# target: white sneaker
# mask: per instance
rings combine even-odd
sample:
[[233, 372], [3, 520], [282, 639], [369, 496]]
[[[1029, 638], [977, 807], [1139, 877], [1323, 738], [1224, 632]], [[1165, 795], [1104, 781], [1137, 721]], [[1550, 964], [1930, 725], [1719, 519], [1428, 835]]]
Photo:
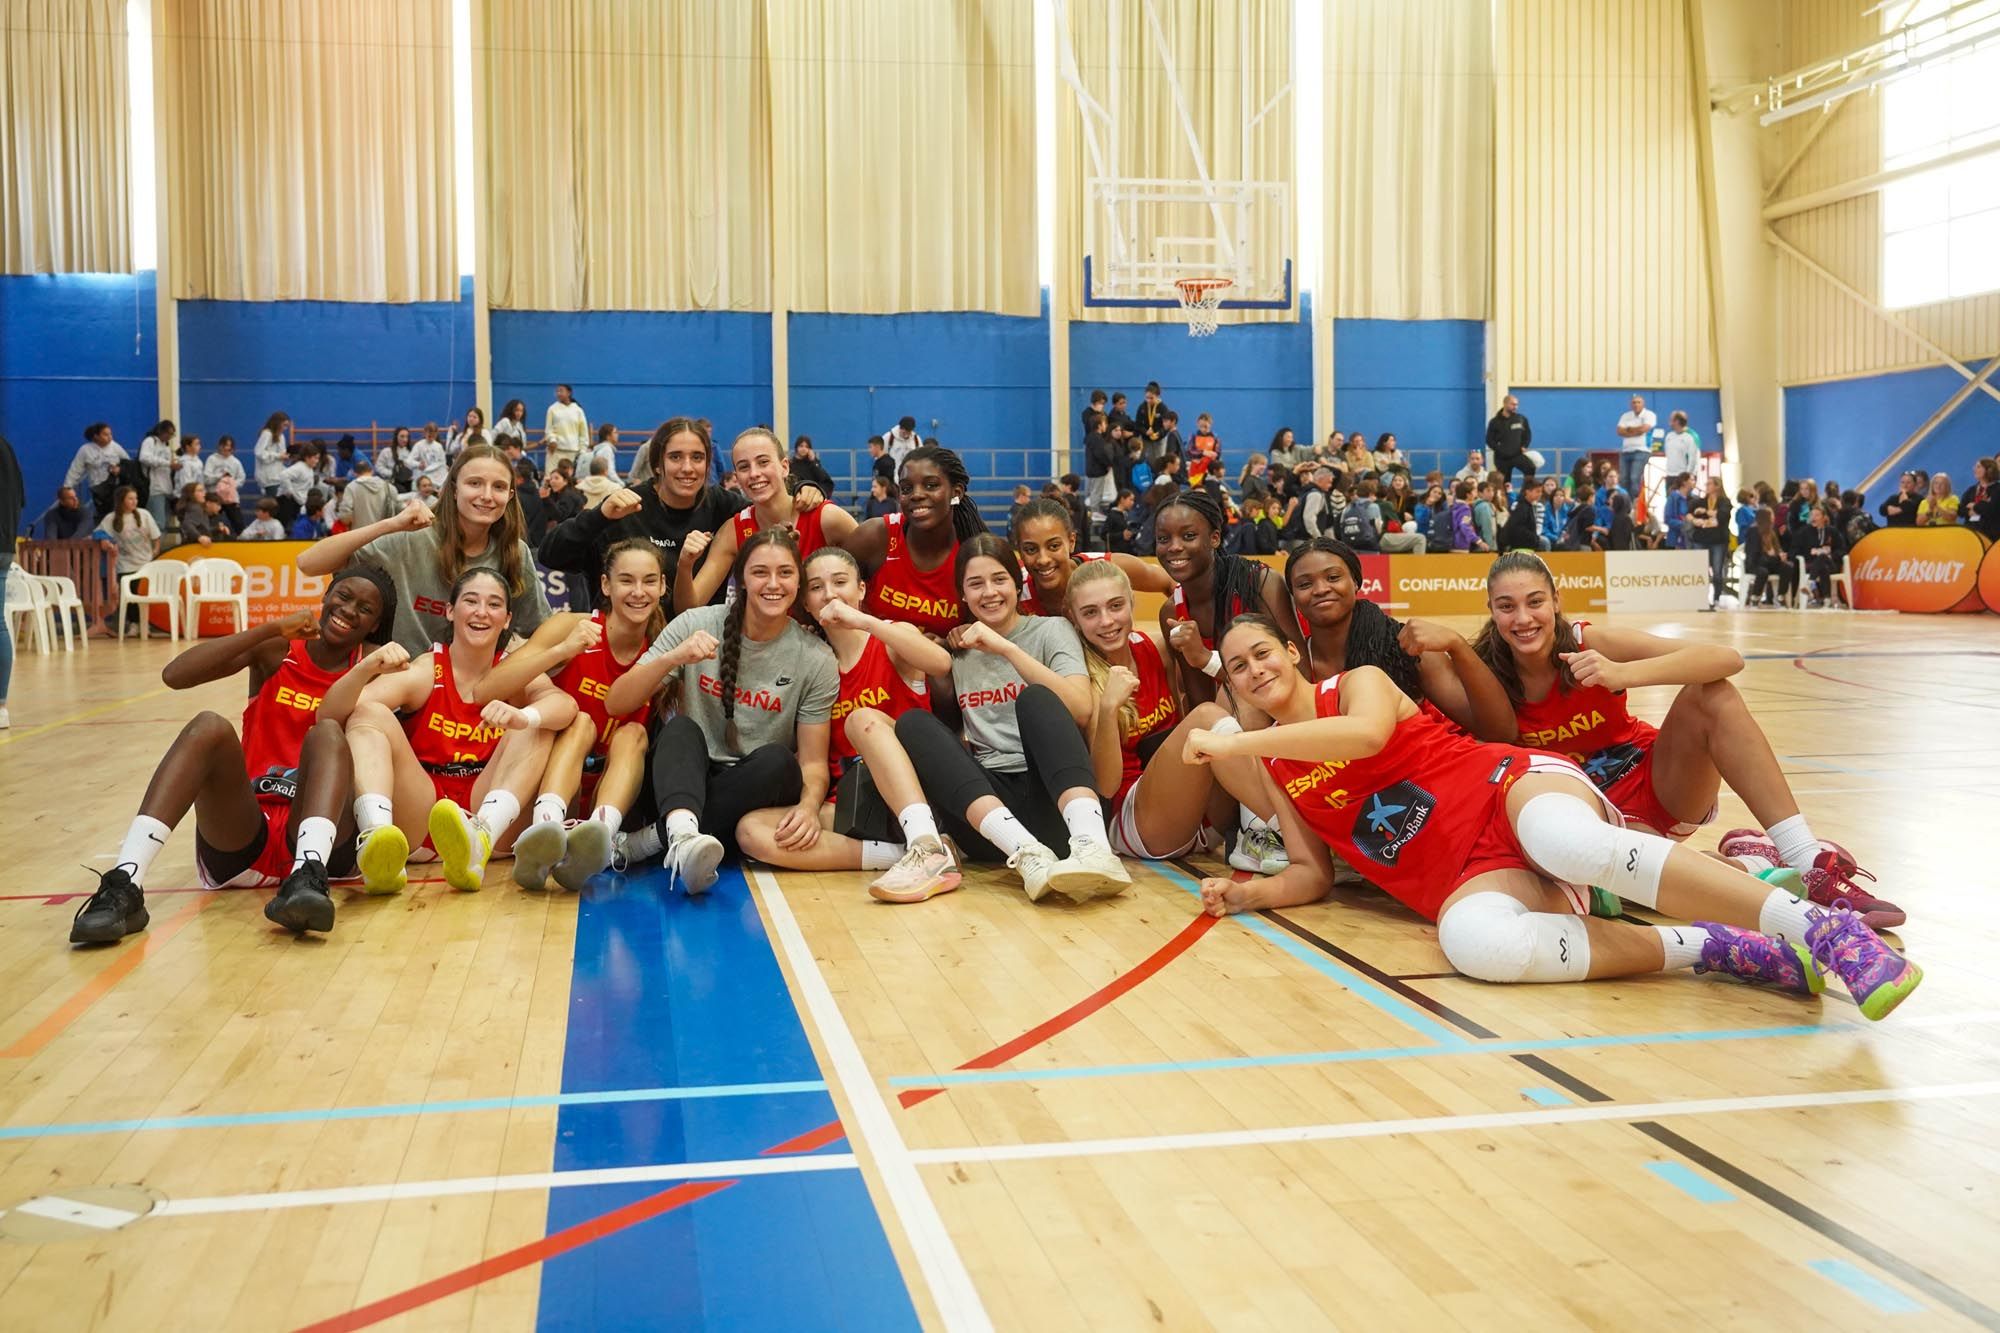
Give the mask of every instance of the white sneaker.
[[613, 861], [615, 830], [600, 820], [590, 819], [570, 824], [565, 831], [565, 853], [552, 872], [558, 884], [570, 891], [580, 891], [591, 877], [610, 867]]
[[1071, 856], [1058, 862], [1049, 876], [1049, 888], [1074, 902], [1084, 902], [1099, 898], [1115, 896], [1131, 886], [1132, 880], [1121, 860], [1107, 844], [1094, 838], [1071, 838]]
[[896, 903], [915, 903], [954, 890], [960, 886], [961, 876], [952, 853], [941, 838], [927, 835], [911, 843], [902, 857], [868, 886], [871, 896], [881, 901]]
[[1021, 876], [1027, 895], [1031, 902], [1037, 902], [1049, 891], [1051, 875], [1060, 862], [1051, 849], [1036, 841], [1032, 841], [1007, 858], [1007, 865], [1017, 870]]
[[11, 725], [11, 720], [8, 708], [5, 706], [0, 706], [0, 730], [10, 729]]
[[670, 874], [669, 890], [675, 877], [681, 879], [690, 897], [705, 894], [718, 877], [717, 869], [724, 853], [721, 843], [712, 836], [697, 832], [674, 835], [669, 841], [661, 862]]
[[563, 859], [566, 842], [562, 823], [558, 821], [542, 821], [532, 824], [516, 841], [513, 851], [514, 859], [512, 879], [520, 887], [534, 891], [543, 891], [555, 865]]
[[1255, 874], [1275, 874], [1287, 867], [1289, 862], [1283, 846], [1281, 833], [1276, 829], [1260, 826], [1240, 830], [1236, 842], [1227, 859], [1232, 868]]

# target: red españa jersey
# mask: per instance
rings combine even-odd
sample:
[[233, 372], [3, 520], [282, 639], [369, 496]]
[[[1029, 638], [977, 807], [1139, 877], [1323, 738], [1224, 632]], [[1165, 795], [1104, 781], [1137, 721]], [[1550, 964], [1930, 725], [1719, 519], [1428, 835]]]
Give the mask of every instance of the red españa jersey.
[[[1043, 609], [1038, 590], [1031, 575], [1023, 573], [1018, 610], [1023, 615], [1042, 615], [1061, 614]], [[1100, 561], [1110, 559], [1107, 553], [1077, 553], [1072, 556], [1072, 568], [1086, 561]]]
[[246, 706], [240, 729], [247, 773], [259, 801], [290, 802], [296, 789], [295, 773], [306, 734], [317, 720], [317, 713], [326, 691], [346, 671], [324, 672], [310, 660], [305, 640], [291, 642], [281, 663]]
[[578, 655], [565, 664], [553, 683], [576, 701], [581, 711], [593, 720], [596, 736], [591, 753], [606, 754], [611, 736], [617, 725], [629, 721], [647, 723], [651, 710], [650, 700], [632, 713], [614, 717], [609, 715], [604, 705], [611, 687], [636, 662], [620, 662], [612, 652], [604, 612], [600, 610], [590, 618], [606, 632], [596, 647]]
[[[462, 698], [454, 680], [449, 649], [440, 643], [432, 646], [434, 683], [426, 703], [403, 722], [416, 758], [430, 771], [449, 770], [472, 772], [481, 769], [490, 761], [505, 729], [486, 726], [480, 719], [482, 706]], [[497, 663], [503, 655], [496, 646], [493, 660]]]
[[912, 624], [941, 636], [962, 621], [962, 608], [954, 582], [958, 547], [956, 541], [945, 558], [934, 570], [918, 570], [910, 553], [901, 512], [884, 516], [887, 533], [887, 549], [881, 566], [869, 579], [863, 610], [884, 619]]
[[1139, 684], [1132, 700], [1138, 723], [1130, 734], [1121, 736], [1122, 774], [1113, 805], [1122, 800], [1141, 775], [1144, 766], [1138, 751], [1140, 742], [1156, 734], [1165, 734], [1178, 725], [1181, 716], [1170, 686], [1160, 648], [1150, 636], [1135, 630], [1130, 633], [1128, 640]]
[[[1577, 763], [1600, 790], [1608, 789], [1639, 766], [1651, 750], [1658, 729], [1630, 713], [1624, 693], [1595, 684], [1566, 690], [1559, 679], [1544, 700], [1515, 704], [1521, 746], [1558, 753]], [[1579, 648], [1583, 647], [1587, 622], [1574, 623]]]
[[[1227, 609], [1227, 617], [1220, 629], [1226, 629], [1229, 622], [1242, 615], [1264, 609], [1259, 605], [1246, 604], [1240, 595], [1231, 593]], [[1183, 586], [1176, 584], [1171, 593], [1172, 618], [1193, 620]], [[1201, 639], [1203, 646], [1213, 651], [1217, 645], [1212, 635], [1202, 634]]]
[[[1431, 921], [1456, 887], [1480, 837], [1494, 819], [1505, 819], [1500, 803], [1513, 780], [1527, 771], [1530, 753], [1521, 747], [1480, 743], [1420, 712], [1399, 722], [1382, 751], [1362, 759], [1314, 762], [1267, 758], [1263, 762], [1303, 820], [1338, 855], [1402, 903]], [[1317, 717], [1339, 717], [1338, 674], [1320, 683], [1314, 696]]]
[[928, 708], [928, 684], [920, 681], [915, 686], [898, 674], [888, 649], [880, 639], [870, 636], [854, 666], [840, 672], [838, 697], [830, 716], [829, 760], [836, 781], [846, 762], [858, 756], [846, 736], [846, 717], [856, 709], [866, 707], [878, 710], [893, 720], [910, 710]]
[[[791, 526], [799, 547], [801, 562], [826, 544], [823, 532], [824, 505], [807, 512], [796, 512]], [[731, 521], [739, 551], [752, 535], [760, 529], [754, 505], [733, 515]]]

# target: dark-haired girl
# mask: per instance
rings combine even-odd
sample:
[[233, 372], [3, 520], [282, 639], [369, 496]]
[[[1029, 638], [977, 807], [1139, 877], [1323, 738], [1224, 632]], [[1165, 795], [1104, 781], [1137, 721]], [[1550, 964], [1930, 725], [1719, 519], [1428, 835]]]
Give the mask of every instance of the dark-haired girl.
[[683, 545], [675, 575], [675, 605], [694, 606], [709, 602], [723, 587], [741, 544], [753, 533], [771, 527], [792, 531], [802, 559], [809, 559], [820, 547], [841, 543], [857, 526], [857, 521], [837, 505], [819, 500], [817, 488], [806, 489], [806, 503], [788, 491], [789, 466], [781, 444], [769, 430], [760, 426], [744, 430], [731, 445], [732, 468], [742, 493], [752, 502], [750, 508], [738, 512], [711, 537], [691, 535]]
[[261, 493], [267, 496], [274, 495], [291, 454], [289, 436], [292, 422], [286, 413], [279, 411], [271, 414], [261, 429], [253, 448], [255, 478]]
[[[1221, 645], [1232, 691], [1272, 719], [1270, 728], [1224, 735], [1198, 730], [1188, 737], [1189, 758], [1224, 764], [1218, 775], [1226, 784], [1255, 780], [1278, 809], [1291, 864], [1281, 874], [1241, 882], [1211, 878], [1201, 884], [1204, 909], [1216, 915], [1298, 905], [1322, 898], [1332, 886], [1330, 847], [1405, 905], [1437, 924], [1438, 943], [1453, 968], [1466, 976], [1503, 983], [1580, 981], [1687, 968], [1720, 972], [1809, 996], [1824, 989], [1823, 970], [1837, 973], [1867, 1018], [1882, 1019], [1920, 984], [1921, 970], [1894, 954], [1851, 910], [1822, 911], [1725, 863], [1629, 826], [1570, 761], [1518, 747], [1477, 742], [1425, 714], [1378, 669], [1363, 666], [1315, 684], [1299, 672], [1297, 650], [1266, 618], [1250, 615], [1230, 626]], [[1583, 915], [1592, 884], [1695, 925], [1658, 927]]]
[[954, 578], [961, 541], [988, 531], [968, 493], [970, 476], [955, 451], [926, 444], [910, 450], [899, 472], [897, 513], [860, 523], [841, 543], [859, 560], [869, 588], [864, 610], [883, 619], [904, 621], [941, 637], [959, 623], [963, 615]]
[[165, 530], [176, 490], [174, 483], [175, 459], [173, 443], [176, 433], [175, 422], [162, 419], [146, 433], [139, 446], [137, 460], [148, 487], [146, 506], [160, 529]]
[[401, 599], [395, 610], [393, 636], [413, 658], [444, 637], [448, 609], [462, 573], [482, 567], [498, 571], [512, 609], [511, 628], [523, 635], [532, 634], [551, 613], [525, 535], [526, 521], [515, 493], [515, 477], [503, 453], [490, 445], [471, 445], [453, 462], [435, 512], [420, 500], [410, 500], [399, 513], [378, 522], [321, 539], [299, 555], [297, 565], [304, 574], [325, 574], [354, 558], [383, 570], [393, 579]]
[[1221, 503], [1203, 490], [1183, 490], [1158, 512], [1155, 522], [1158, 560], [1176, 586], [1158, 614], [1162, 639], [1173, 651], [1168, 660], [1177, 695], [1188, 705], [1213, 699], [1222, 663], [1215, 649], [1217, 636], [1238, 616], [1261, 611], [1283, 626], [1292, 620], [1291, 606], [1283, 582], [1268, 566], [1224, 552], [1222, 544], [1227, 525]]
[[[612, 547], [600, 585], [606, 604], [593, 614], [566, 612], [549, 617], [528, 642], [496, 664], [473, 693], [477, 703], [512, 697], [544, 673], [577, 704], [578, 715], [556, 740], [542, 775], [529, 826], [514, 843], [513, 880], [523, 888], [542, 890], [551, 876], [572, 892], [613, 862], [614, 842], [641, 792], [646, 769], [650, 699], [628, 714], [613, 714], [605, 707], [611, 688], [633, 665], [665, 624], [660, 609], [666, 582], [664, 562], [653, 544], [637, 538]], [[569, 822], [570, 805], [581, 794], [590, 813], [587, 819]]]
[[196, 867], [204, 888], [280, 886], [265, 908], [266, 918], [293, 931], [327, 931], [335, 917], [328, 876], [353, 873], [352, 769], [338, 718], [321, 716], [326, 698], [344, 693], [350, 706], [356, 687], [342, 684], [368, 644], [385, 642], [395, 592], [382, 575], [365, 567], [350, 567], [332, 579], [318, 611], [302, 610], [217, 640], [197, 642], [167, 665], [161, 678], [173, 690], [189, 689], [247, 671], [252, 692], [238, 733], [222, 715], [205, 710], [188, 722], [160, 760], [113, 865], [74, 917], [72, 943], [110, 943], [148, 926], [142, 886], [152, 863], [173, 830], [192, 808], [195, 813]]
[[528, 443], [525, 427], [526, 407], [525, 401], [517, 398], [507, 401], [498, 414], [490, 433], [493, 444], [504, 448], [506, 438], [511, 437], [519, 441], [525, 450]]
[[413, 660], [399, 643], [372, 655], [351, 674], [364, 687], [345, 722], [353, 759], [358, 862], [367, 893], [392, 893], [403, 889], [414, 837], [423, 831], [448, 884], [465, 892], [480, 889], [489, 857], [507, 854], [548, 757], [553, 736], [575, 720], [576, 704], [539, 674], [510, 700], [479, 701], [479, 685], [503, 655], [510, 623], [508, 585], [496, 571], [479, 566], [461, 573], [451, 589], [445, 640]]
[[[1641, 632], [1571, 622], [1562, 614], [1560, 594], [1546, 565], [1531, 553], [1511, 553], [1495, 561], [1488, 574], [1489, 619], [1473, 645], [1509, 695], [1522, 744], [1570, 756], [1628, 821], [1672, 840], [1684, 839], [1716, 816], [1719, 786], [1726, 781], [1768, 830], [1733, 830], [1720, 843], [1720, 852], [1753, 872], [1787, 866], [1801, 873], [1808, 898], [1823, 906], [1851, 904], [1873, 928], [1889, 928], [1906, 920], [1903, 911], [1863, 890], [1858, 879], [1873, 880], [1840, 845], [1814, 838], [1766, 737], [1729, 677], [1743, 669], [1742, 656], [1726, 646], [1668, 640]], [[1631, 687], [1682, 686], [1659, 728], [1632, 716], [1625, 694]]]
[[954, 654], [949, 678], [935, 683], [956, 702], [965, 737], [962, 744], [931, 711], [906, 710], [896, 722], [896, 736], [916, 764], [932, 803], [968, 858], [987, 861], [1001, 860], [1019, 871], [1030, 901], [1053, 891], [1077, 901], [1121, 893], [1132, 881], [1112, 850], [1088, 752], [1078, 728], [1092, 717], [1094, 703], [1085, 661], [1073, 626], [1062, 618], [1021, 616], [1018, 606], [1020, 570], [1010, 545], [991, 533], [978, 533], [961, 544], [956, 561], [957, 586], [970, 622], [952, 628], [947, 641]]
[[1060, 616], [1066, 613], [1066, 590], [1074, 571], [1087, 562], [1109, 562], [1124, 573], [1130, 588], [1153, 593], [1167, 593], [1175, 585], [1159, 565], [1127, 553], [1078, 553], [1072, 514], [1065, 502], [1042, 496], [1030, 501], [1013, 520], [1013, 543], [1024, 570], [1019, 606], [1022, 614]]
[[819, 811], [828, 787], [829, 722], [838, 691], [838, 667], [830, 647], [793, 618], [802, 572], [795, 539], [783, 528], [759, 530], [743, 544], [730, 575], [738, 591], [727, 606], [701, 606], [677, 615], [607, 693], [606, 710], [616, 716], [636, 710], [671, 674], [678, 677], [679, 712], [665, 721], [655, 737], [649, 767], [655, 804], [664, 814], [664, 866], [694, 894], [706, 893], [724, 856], [737, 846], [739, 821], [756, 809], [780, 810], [772, 838], [784, 850], [808, 848], [820, 838]]

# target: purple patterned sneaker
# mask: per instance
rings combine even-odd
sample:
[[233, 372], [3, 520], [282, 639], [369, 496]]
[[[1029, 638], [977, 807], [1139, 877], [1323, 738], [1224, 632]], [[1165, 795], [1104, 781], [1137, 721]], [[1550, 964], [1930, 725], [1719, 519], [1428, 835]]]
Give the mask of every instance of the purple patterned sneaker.
[[1894, 904], [1878, 898], [1860, 886], [1858, 879], [1875, 880], [1873, 874], [1858, 867], [1850, 855], [1836, 845], [1821, 841], [1822, 850], [1815, 859], [1813, 868], [1804, 872], [1805, 898], [1817, 905], [1827, 908], [1851, 908], [1871, 930], [1891, 929], [1907, 921], [1906, 913]]
[[1693, 922], [1694, 926], [1707, 932], [1709, 937], [1702, 945], [1702, 958], [1693, 969], [1698, 973], [1714, 971], [1801, 995], [1816, 996], [1824, 989], [1824, 974], [1805, 948], [1781, 936], [1768, 936], [1749, 930], [1711, 922]]
[[1879, 939], [1854, 911], [1842, 909], [1829, 912], [1808, 909], [1807, 946], [1818, 965], [1838, 974], [1866, 1018], [1878, 1021], [1886, 1016], [1912, 992], [1922, 980], [1921, 968], [1898, 955]]

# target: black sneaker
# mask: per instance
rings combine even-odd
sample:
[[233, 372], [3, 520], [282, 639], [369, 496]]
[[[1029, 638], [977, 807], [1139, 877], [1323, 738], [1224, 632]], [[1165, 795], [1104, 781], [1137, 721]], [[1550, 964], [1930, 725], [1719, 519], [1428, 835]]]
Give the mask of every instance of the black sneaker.
[[317, 858], [310, 857], [288, 875], [263, 910], [267, 920], [298, 933], [329, 931], [334, 921], [335, 907], [329, 896], [327, 869]]
[[150, 919], [141, 890], [134, 881], [126, 865], [120, 865], [100, 876], [100, 885], [76, 913], [70, 935], [71, 943], [112, 943], [146, 928]]

